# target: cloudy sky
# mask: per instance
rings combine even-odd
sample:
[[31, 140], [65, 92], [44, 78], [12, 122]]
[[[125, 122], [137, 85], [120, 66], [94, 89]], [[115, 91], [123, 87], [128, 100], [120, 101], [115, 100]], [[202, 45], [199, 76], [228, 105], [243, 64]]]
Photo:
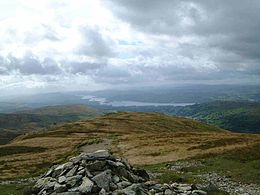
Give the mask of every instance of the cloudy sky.
[[13, 92], [27, 92], [67, 90], [90, 90], [141, 86], [190, 84], [196, 83], [209, 84], [260, 84], [260, 0], [185, 0], [181, 1], [171, 0], [73, 0], [0, 0], [0, 89], [2, 94], [7, 94]]

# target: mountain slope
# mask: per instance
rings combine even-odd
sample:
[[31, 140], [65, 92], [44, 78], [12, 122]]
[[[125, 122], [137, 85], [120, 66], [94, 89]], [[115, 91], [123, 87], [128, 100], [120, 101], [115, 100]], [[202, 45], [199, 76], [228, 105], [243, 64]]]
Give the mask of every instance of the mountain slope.
[[[68, 157], [78, 152], [82, 146], [92, 145], [92, 147], [106, 139], [111, 141], [110, 150], [115, 153], [122, 155], [128, 158], [131, 163], [139, 165], [146, 164], [151, 164], [189, 158], [197, 155], [218, 153], [254, 144], [260, 141], [260, 136], [235, 134], [210, 125], [204, 124], [190, 119], [178, 117], [172, 117], [155, 113], [116, 113], [110, 114], [94, 119], [65, 124], [51, 129], [47, 132], [28, 134], [17, 138], [11, 143], [0, 147], [0, 162], [4, 162], [0, 166], [0, 179], [4, 179], [29, 175], [36, 174], [41, 170]], [[4, 151], [10, 151], [10, 147], [14, 153], [6, 155], [2, 155], [7, 153]], [[23, 149], [23, 153], [15, 153], [20, 150]]]
[[0, 114], [0, 132], [2, 136], [2, 139], [0, 139], [0, 144], [4, 144], [6, 143], [18, 135], [23, 133], [32, 131], [36, 131], [47, 128], [51, 126], [59, 125], [63, 123], [77, 121], [83, 119], [92, 118], [103, 114], [103, 112], [83, 105], [62, 105], [58, 106], [51, 106], [33, 109], [26, 110], [14, 113], [4, 114]]
[[186, 116], [191, 117], [198, 120], [219, 126], [219, 127], [227, 129], [238, 132], [256, 133], [260, 133], [260, 102], [244, 102], [222, 101], [216, 101], [214, 102], [206, 103], [202, 104], [198, 104], [190, 106], [187, 106], [177, 109], [174, 114], [181, 116]]

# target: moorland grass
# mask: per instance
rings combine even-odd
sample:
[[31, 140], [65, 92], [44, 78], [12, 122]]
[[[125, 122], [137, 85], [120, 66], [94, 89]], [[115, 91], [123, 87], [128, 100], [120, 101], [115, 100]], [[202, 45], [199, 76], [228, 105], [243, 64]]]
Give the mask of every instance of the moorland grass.
[[20, 146], [8, 146], [4, 147], [0, 147], [0, 157], [5, 156], [16, 154], [29, 153], [38, 153], [46, 151], [46, 148], [40, 147], [36, 147]]

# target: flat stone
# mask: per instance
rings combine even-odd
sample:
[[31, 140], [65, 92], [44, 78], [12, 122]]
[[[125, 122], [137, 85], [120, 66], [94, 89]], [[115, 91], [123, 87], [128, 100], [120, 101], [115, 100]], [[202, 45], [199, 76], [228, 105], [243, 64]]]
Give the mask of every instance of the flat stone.
[[117, 185], [119, 189], [123, 189], [131, 185], [132, 185], [132, 183], [127, 181], [123, 181], [118, 183], [117, 184]]
[[129, 171], [125, 168], [123, 167], [119, 167], [115, 170], [114, 171], [118, 176], [126, 178], [127, 180], [133, 183], [135, 183], [139, 181], [140, 179], [140, 178]]
[[66, 163], [65, 163], [56, 167], [54, 170], [56, 171], [65, 169], [70, 168], [74, 167], [73, 166], [73, 163], [72, 162], [68, 162]]
[[85, 173], [87, 177], [92, 178], [93, 177], [93, 173], [92, 175], [88, 169], [85, 169]]
[[54, 185], [54, 191], [58, 193], [59, 192], [63, 192], [67, 190], [65, 183], [64, 185], [61, 185], [57, 183]]
[[34, 187], [38, 189], [46, 188], [46, 186], [50, 184], [50, 183], [54, 185], [52, 186], [54, 186], [56, 179], [55, 179], [51, 177], [47, 177], [45, 178], [40, 178], [36, 183]]
[[67, 177], [71, 177], [71, 176], [75, 175], [76, 172], [78, 168], [78, 165], [75, 165], [66, 175]]
[[91, 191], [94, 185], [94, 184], [89, 178], [85, 177], [81, 180], [83, 180], [81, 185], [79, 187], [79, 191], [83, 193], [90, 194], [91, 194]]
[[65, 163], [56, 167], [53, 172], [52, 176], [55, 177], [60, 176], [66, 173], [67, 171], [67, 169], [69, 169], [73, 168], [73, 164], [72, 162], [69, 162]]
[[88, 160], [86, 161], [95, 160], [104, 160], [108, 159], [112, 160], [115, 158], [111, 156], [107, 150], [99, 150], [93, 153], [88, 153], [83, 156], [82, 157], [83, 160]]
[[53, 172], [53, 168], [50, 169], [46, 172], [45, 177], [47, 177], [51, 176], [51, 175]]
[[125, 165], [121, 162], [117, 161], [107, 160], [108, 165], [115, 167], [125, 167]]
[[64, 192], [60, 193], [57, 193], [57, 195], [81, 195], [81, 193], [79, 192]]
[[86, 167], [90, 172], [95, 171], [104, 171], [105, 169], [106, 161], [95, 161], [95, 162], [87, 164]]
[[199, 195], [206, 195], [207, 193], [207, 192], [200, 190], [193, 190], [192, 193], [195, 193]]
[[109, 185], [112, 179], [111, 173], [111, 169], [110, 171], [109, 169], [93, 177], [92, 180], [93, 181], [96, 183], [99, 188], [103, 188], [107, 191], [109, 191]]
[[112, 182], [108, 185], [110, 186], [110, 190], [113, 191], [118, 189], [118, 186], [114, 183]]
[[119, 183], [120, 182], [120, 178], [116, 175], [115, 174], [112, 178], [113, 182], [115, 183]]
[[66, 185], [70, 186], [71, 187], [75, 186], [78, 182], [79, 184], [79, 182], [82, 178], [82, 176], [80, 175], [75, 175], [77, 176], [68, 177], [66, 180]]
[[176, 188], [180, 191], [191, 191], [192, 189], [192, 187], [190, 186], [179, 186]]
[[67, 178], [65, 176], [61, 176], [58, 178], [58, 182], [61, 184], [65, 182]]
[[169, 189], [166, 189], [164, 193], [166, 195], [172, 195], [177, 194]]
[[131, 190], [123, 190], [124, 195], [136, 195], [137, 193], [135, 191]]
[[122, 190], [125, 191], [133, 191], [137, 193], [137, 194], [141, 194], [144, 193], [144, 189], [143, 189], [141, 184], [133, 184], [129, 186], [126, 188]]

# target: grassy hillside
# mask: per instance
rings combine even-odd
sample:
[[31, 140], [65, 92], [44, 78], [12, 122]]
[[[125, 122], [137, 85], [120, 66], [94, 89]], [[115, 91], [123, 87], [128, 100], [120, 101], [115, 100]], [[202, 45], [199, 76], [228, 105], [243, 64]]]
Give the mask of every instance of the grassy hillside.
[[60, 105], [62, 106], [51, 106], [34, 109], [27, 110], [14, 113], [4, 114], [0, 114], [0, 131], [1, 135], [0, 144], [4, 144], [11, 140], [18, 135], [28, 132], [34, 131], [38, 131], [52, 126], [59, 125], [63, 123], [76, 121], [89, 118], [95, 117], [104, 114], [100, 111], [83, 105], [64, 105], [66, 106]]
[[169, 162], [179, 160], [195, 157], [199, 155], [215, 155], [220, 154], [226, 151], [247, 147], [260, 142], [260, 137], [255, 135], [239, 134], [234, 134], [218, 128], [189, 119], [177, 117], [172, 117], [160, 114], [150, 113], [113, 113], [94, 119], [65, 124], [61, 126], [52, 128], [51, 131], [21, 136], [11, 143], [0, 147], [0, 179], [4, 179], [37, 175], [42, 171], [51, 165], [59, 162], [78, 152], [81, 147], [85, 145], [91, 145], [102, 142], [103, 138], [111, 140], [110, 150], [114, 153], [128, 158], [130, 162], [138, 166]]
[[217, 101], [213, 102], [201, 104], [198, 104], [181, 108], [175, 111], [176, 115], [184, 116], [188, 116], [208, 123], [216, 125], [222, 128], [228, 129], [234, 131], [241, 132], [256, 133], [260, 133], [260, 102], [244, 102], [222, 101]]

